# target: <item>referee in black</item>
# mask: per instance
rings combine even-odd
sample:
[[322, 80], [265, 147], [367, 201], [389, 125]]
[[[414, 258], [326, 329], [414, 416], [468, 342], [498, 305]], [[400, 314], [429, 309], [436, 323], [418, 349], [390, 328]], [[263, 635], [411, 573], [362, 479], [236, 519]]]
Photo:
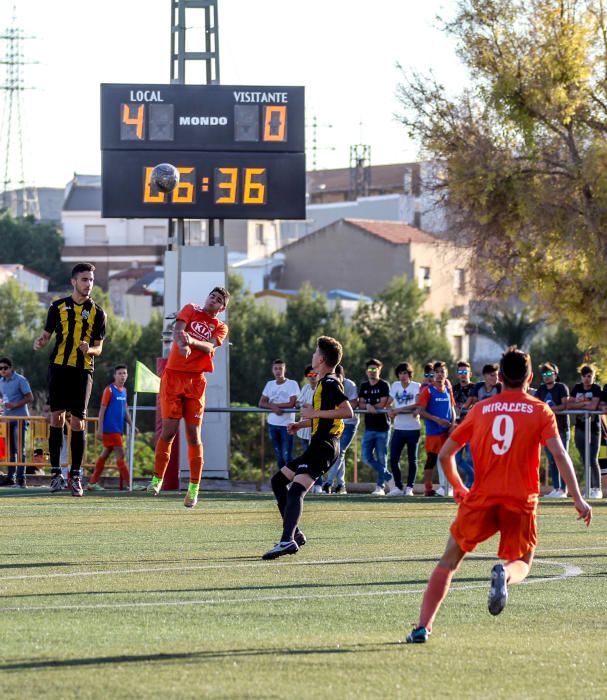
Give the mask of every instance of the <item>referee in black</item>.
[[49, 451], [52, 476], [50, 490], [54, 492], [65, 489], [66, 485], [61, 472], [60, 460], [66, 411], [71, 412], [71, 458], [70, 479], [72, 496], [82, 496], [81, 469], [85, 446], [86, 414], [92, 387], [94, 363], [94, 357], [101, 354], [106, 325], [106, 313], [91, 298], [94, 281], [95, 266], [89, 263], [79, 263], [73, 267], [71, 275], [72, 295], [55, 301], [50, 305], [43, 333], [34, 341], [34, 351], [46, 346], [54, 332], [56, 342], [49, 359], [48, 382], [49, 400], [51, 412], [49, 438]]

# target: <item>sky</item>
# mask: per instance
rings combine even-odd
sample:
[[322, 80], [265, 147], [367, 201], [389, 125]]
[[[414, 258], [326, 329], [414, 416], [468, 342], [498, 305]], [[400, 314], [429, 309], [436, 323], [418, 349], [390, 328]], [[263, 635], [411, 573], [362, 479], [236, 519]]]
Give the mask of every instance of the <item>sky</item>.
[[[452, 91], [459, 92], [467, 77], [456, 55], [454, 42], [440, 31], [436, 16], [451, 17], [456, 0], [266, 0], [218, 0], [220, 79], [224, 85], [303, 85], [306, 89], [306, 119], [307, 167], [328, 168], [349, 167], [350, 146], [360, 144], [371, 146], [371, 165], [414, 161], [419, 150], [393, 116], [400, 110], [396, 92], [402, 74], [396, 66], [398, 62], [405, 71], [432, 72]], [[28, 89], [22, 93], [22, 113], [25, 181], [38, 186], [62, 187], [76, 174], [100, 174], [100, 83], [170, 83], [171, 0], [0, 0], [0, 31], [11, 25], [14, 5], [18, 25], [30, 39], [23, 40], [23, 82]], [[6, 149], [6, 102], [1, 97], [2, 133], [0, 137], [0, 178], [3, 174]], [[316, 121], [316, 152], [312, 152], [314, 117]], [[198, 38], [196, 20], [187, 36]], [[5, 54], [5, 42], [0, 42], [0, 55]], [[0, 83], [4, 84], [3, 68], [0, 64]], [[201, 82], [186, 75], [186, 83]]]

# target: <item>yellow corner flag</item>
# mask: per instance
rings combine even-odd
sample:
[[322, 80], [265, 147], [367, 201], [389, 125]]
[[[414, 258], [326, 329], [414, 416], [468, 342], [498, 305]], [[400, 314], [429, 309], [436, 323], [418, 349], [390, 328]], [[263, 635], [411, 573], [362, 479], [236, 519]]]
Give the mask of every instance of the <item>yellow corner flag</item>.
[[159, 393], [160, 383], [160, 378], [145, 365], [137, 360], [136, 363], [134, 390], [136, 393], [140, 392]]

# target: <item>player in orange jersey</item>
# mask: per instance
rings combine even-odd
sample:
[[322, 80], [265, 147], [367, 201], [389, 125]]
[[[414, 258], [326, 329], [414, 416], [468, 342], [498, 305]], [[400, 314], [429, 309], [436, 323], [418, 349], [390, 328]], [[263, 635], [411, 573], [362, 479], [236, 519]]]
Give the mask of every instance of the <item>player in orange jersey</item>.
[[[560, 439], [554, 414], [547, 405], [528, 394], [526, 390], [532, 380], [531, 361], [528, 354], [512, 347], [501, 356], [500, 377], [505, 390], [499, 395], [475, 404], [467, 416], [448, 438], [439, 456], [459, 507], [444, 554], [431, 575], [422, 602], [419, 623], [407, 637], [407, 643], [422, 643], [427, 641], [440, 606], [447, 593], [453, 576], [467, 552], [473, 551], [477, 545], [498, 532], [501, 536], [497, 555], [507, 563], [495, 565], [492, 570], [488, 604], [490, 614], [497, 615], [504, 609], [508, 596], [508, 584], [521, 583], [529, 573], [537, 541], [536, 512], [539, 494], [539, 466], [541, 445], [548, 447], [567, 486], [579, 518], [589, 526], [593, 512], [581, 495], [571, 460]], [[457, 471], [454, 456], [466, 443], [470, 443], [475, 469], [475, 480], [470, 490], [465, 487]]]
[[215, 287], [209, 294], [203, 307], [188, 303], [177, 315], [172, 345], [167, 364], [161, 378], [159, 397], [162, 420], [161, 435], [157, 442], [155, 453], [155, 474], [147, 488], [148, 492], [158, 495], [162, 487], [163, 478], [170, 459], [172, 444], [178, 430], [180, 418], [184, 419], [187, 439], [190, 471], [190, 484], [183, 504], [190, 508], [196, 506], [203, 465], [203, 449], [200, 431], [204, 413], [206, 380], [203, 373], [213, 371], [213, 356], [216, 348], [222, 344], [228, 332], [228, 326], [216, 317], [227, 308], [230, 293], [222, 287]]

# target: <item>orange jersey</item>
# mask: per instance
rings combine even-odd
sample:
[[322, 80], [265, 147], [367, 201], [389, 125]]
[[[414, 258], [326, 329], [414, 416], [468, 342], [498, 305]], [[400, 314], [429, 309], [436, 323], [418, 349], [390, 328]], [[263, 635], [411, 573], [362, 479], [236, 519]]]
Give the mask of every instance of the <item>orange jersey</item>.
[[[196, 340], [210, 342], [215, 338], [217, 346], [221, 345], [227, 334], [228, 328], [226, 324], [217, 318], [211, 316], [200, 307], [194, 304], [186, 304], [177, 315], [177, 321], [183, 321], [186, 325], [184, 330]], [[187, 358], [179, 354], [177, 345], [173, 342], [166, 367], [172, 370], [194, 373], [213, 372], [213, 358], [214, 352], [207, 353], [191, 347], [191, 354]]]
[[490, 505], [494, 503], [509, 505], [517, 509], [532, 510], [537, 504], [539, 493], [539, 468], [541, 447], [551, 438], [559, 435], [555, 416], [551, 409], [543, 402], [520, 390], [507, 390], [496, 396], [475, 404], [461, 424], [451, 433], [451, 438], [461, 446], [469, 442], [474, 464], [475, 478], [474, 483], [465, 501], [469, 505]]

